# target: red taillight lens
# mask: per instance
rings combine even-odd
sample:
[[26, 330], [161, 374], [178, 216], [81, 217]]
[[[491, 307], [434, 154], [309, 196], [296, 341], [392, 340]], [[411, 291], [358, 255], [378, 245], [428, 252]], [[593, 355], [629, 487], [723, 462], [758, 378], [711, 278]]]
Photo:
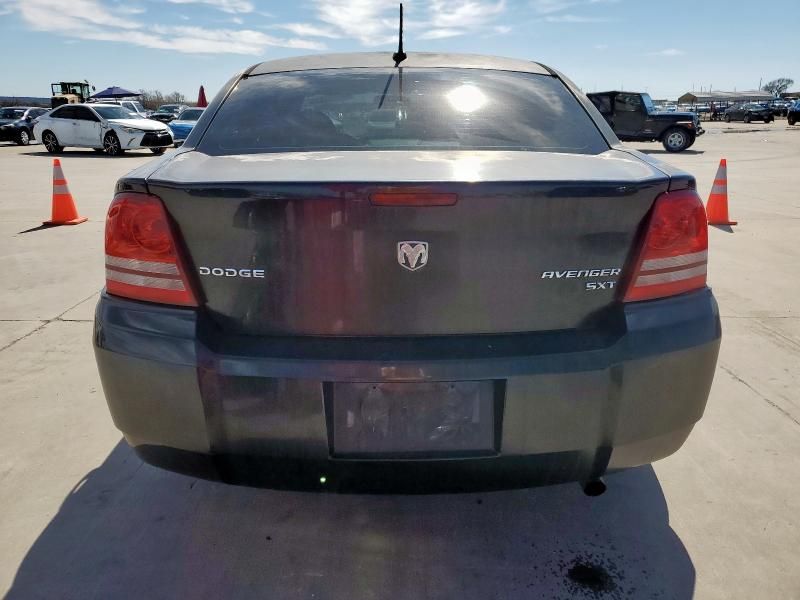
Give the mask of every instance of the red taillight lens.
[[695, 190], [681, 190], [662, 194], [656, 199], [638, 259], [634, 264], [634, 269], [624, 298], [625, 302], [645, 300], [666, 297], [700, 288], [706, 286], [708, 240], [706, 214], [702, 203]]
[[370, 200], [373, 205], [382, 206], [424, 207], [427, 206], [451, 206], [457, 204], [458, 196], [454, 193], [444, 193], [408, 190], [406, 191], [395, 191], [377, 192], [370, 195]]
[[133, 299], [186, 306], [198, 306], [197, 302], [186, 276], [187, 272], [178, 252], [164, 206], [158, 197], [140, 193], [122, 193], [116, 195], [108, 211], [105, 234], [106, 274], [106, 288], [108, 293]]

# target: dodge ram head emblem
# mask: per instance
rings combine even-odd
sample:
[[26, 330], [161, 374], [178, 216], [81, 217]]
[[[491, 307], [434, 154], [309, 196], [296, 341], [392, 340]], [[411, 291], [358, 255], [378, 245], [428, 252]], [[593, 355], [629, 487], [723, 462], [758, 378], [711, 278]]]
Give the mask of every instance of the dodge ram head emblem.
[[429, 246], [427, 242], [417, 241], [403, 241], [397, 243], [397, 258], [400, 265], [406, 269], [413, 271], [420, 269], [426, 265], [428, 261], [429, 251]]

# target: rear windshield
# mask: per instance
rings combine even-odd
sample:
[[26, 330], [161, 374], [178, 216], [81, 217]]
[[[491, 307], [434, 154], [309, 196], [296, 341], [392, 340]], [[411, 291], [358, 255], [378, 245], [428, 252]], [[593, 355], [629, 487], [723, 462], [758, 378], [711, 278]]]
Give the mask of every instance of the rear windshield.
[[203, 112], [203, 109], [189, 109], [182, 111], [179, 116], [180, 120], [191, 121], [195, 121], [199, 119]]
[[469, 69], [373, 69], [323, 70], [259, 75], [242, 80], [221, 107], [197, 148], [210, 155], [347, 149], [364, 150], [454, 149], [459, 150], [510, 150], [597, 154], [608, 149], [608, 145], [590, 118], [567, 88], [556, 77], [515, 72]]
[[23, 117], [26, 109], [24, 108], [19, 109], [13, 108], [5, 108], [0, 110], [0, 118], [5, 119], [19, 119]]

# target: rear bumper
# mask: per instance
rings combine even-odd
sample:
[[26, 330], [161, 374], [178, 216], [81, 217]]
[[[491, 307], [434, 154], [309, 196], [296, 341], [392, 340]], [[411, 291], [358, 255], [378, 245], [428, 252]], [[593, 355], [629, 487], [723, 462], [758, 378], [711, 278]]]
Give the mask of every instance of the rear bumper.
[[[677, 451], [703, 412], [713, 378], [721, 335], [718, 310], [710, 289], [670, 299], [620, 307], [617, 333], [600, 335], [567, 333], [505, 336], [467, 336], [405, 340], [379, 339], [239, 339], [223, 335], [197, 311], [127, 301], [103, 294], [96, 310], [94, 342], [101, 379], [114, 422], [144, 460], [163, 467], [203, 477], [264, 486], [345, 491], [435, 491], [509, 488], [588, 479], [613, 471], [651, 462]], [[492, 380], [500, 394], [496, 452], [492, 456], [417, 460], [342, 459], [331, 457], [330, 392], [335, 382], [465, 381]]]

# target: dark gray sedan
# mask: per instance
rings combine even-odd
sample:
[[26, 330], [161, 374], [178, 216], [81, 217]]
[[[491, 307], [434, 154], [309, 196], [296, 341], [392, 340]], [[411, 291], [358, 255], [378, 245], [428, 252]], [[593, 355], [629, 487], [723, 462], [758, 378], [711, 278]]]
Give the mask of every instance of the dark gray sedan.
[[0, 141], [4, 141], [13, 142], [19, 145], [27, 145], [34, 139], [33, 130], [34, 121], [39, 117], [47, 113], [49, 109], [35, 107], [14, 106], [10, 107], [0, 107]]
[[747, 103], [734, 106], [727, 109], [724, 114], [724, 119], [726, 122], [737, 121], [742, 121], [749, 124], [752, 120], [762, 121], [767, 124], [775, 120], [772, 110], [768, 107], [755, 103]]
[[234, 483], [313, 490], [425, 492], [507, 488], [568, 481], [582, 481], [588, 494], [603, 491], [603, 474], [647, 463], [676, 452], [703, 413], [715, 369], [721, 333], [717, 305], [706, 283], [707, 226], [693, 176], [623, 146], [588, 99], [567, 78], [539, 63], [474, 55], [412, 54], [397, 69], [388, 52], [303, 57], [260, 63], [233, 78], [208, 107], [178, 152], [132, 171], [118, 182], [106, 223], [106, 285], [97, 308], [94, 335], [97, 362], [113, 420], [142, 459], [173, 470]]

